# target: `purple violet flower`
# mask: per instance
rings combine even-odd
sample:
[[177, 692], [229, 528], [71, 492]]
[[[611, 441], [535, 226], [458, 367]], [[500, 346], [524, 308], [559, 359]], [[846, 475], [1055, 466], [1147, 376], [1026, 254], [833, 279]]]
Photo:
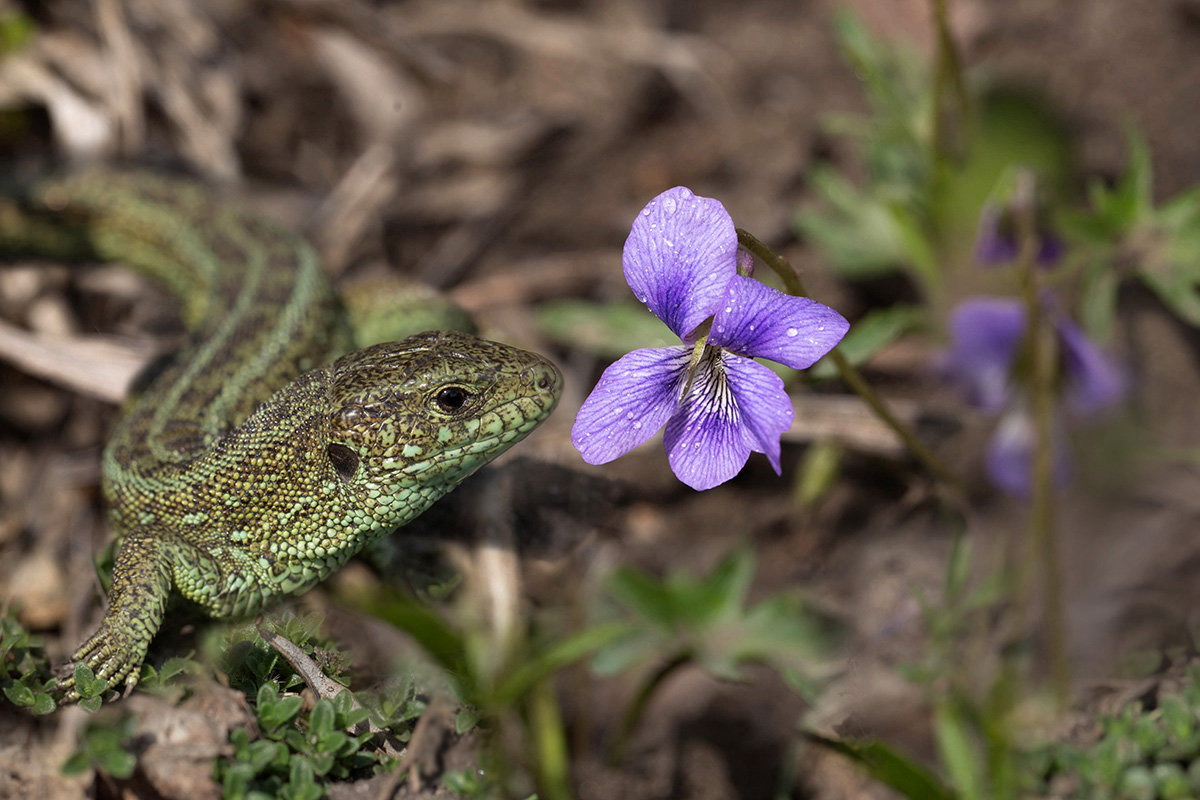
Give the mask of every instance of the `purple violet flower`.
[[685, 187], [674, 187], [650, 201], [636, 218], [622, 253], [625, 278], [636, 296], [681, 339], [682, 345], [634, 350], [609, 366], [580, 409], [572, 429], [572, 442], [589, 464], [606, 464], [645, 442], [665, 425], [664, 442], [671, 468], [682, 482], [700, 491], [728, 481], [743, 468], [751, 451], [764, 453], [778, 474], [780, 470], [780, 435], [791, 426], [794, 411], [780, 376], [751, 359], [762, 356], [797, 369], [810, 367], [840, 341], [850, 326], [839, 313], [810, 299], [788, 295], [738, 273], [737, 233], [732, 219], [718, 200], [696, 196]]
[[[980, 217], [975, 246], [976, 261], [985, 266], [994, 266], [1013, 263], [1019, 255], [1019, 241], [1011, 210], [988, 204], [984, 209]], [[1038, 264], [1045, 267], [1055, 264], [1062, 256], [1064, 247], [1060, 238], [1048, 230], [1039, 216], [1037, 224], [1038, 248], [1034, 258]]]
[[[946, 370], [964, 389], [971, 403], [989, 412], [1002, 412], [986, 456], [987, 473], [995, 485], [1013, 495], [1026, 496], [1030, 493], [1035, 431], [1025, 395], [1013, 377], [1015, 362], [1026, 331], [1026, 312], [1020, 300], [1005, 298], [972, 298], [961, 303], [952, 314], [950, 325], [952, 344], [946, 360]], [[1064, 484], [1070, 474], [1062, 417], [1076, 419], [1092, 417], [1122, 402], [1127, 388], [1124, 373], [1112, 358], [1103, 352], [1068, 318], [1062, 314], [1053, 316], [1060, 361], [1062, 411], [1055, 416], [1055, 480]]]

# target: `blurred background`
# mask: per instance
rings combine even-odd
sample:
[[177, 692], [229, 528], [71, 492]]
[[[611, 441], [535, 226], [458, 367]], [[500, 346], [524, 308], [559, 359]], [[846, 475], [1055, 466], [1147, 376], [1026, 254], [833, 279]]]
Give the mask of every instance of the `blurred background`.
[[[528, 606], [582, 622], [593, 615], [591, 595], [619, 565], [653, 574], [709, 575], [738, 546], [756, 555], [746, 603], [797, 591], [837, 634], [837, 655], [818, 669], [821, 689], [799, 692], [770, 656], [732, 682], [693, 662], [671, 671], [655, 690], [618, 764], [604, 750], [654, 659], [609, 677], [569, 673], [558, 683], [575, 792], [582, 798], [880, 798], [897, 796], [839, 754], [804, 742], [797, 731], [882, 740], [939, 772], [965, 797], [1016, 796], [981, 788], [964, 792], [944, 720], [1004, 719], [1005, 740], [1063, 737], [1189, 664], [1196, 630], [1200, 348], [1200, 170], [1195, 135], [1200, 98], [1200, 2], [756, 0], [738, 2], [254, 0], [0, 0], [0, 183], [15, 187], [51, 172], [98, 161], [192, 175], [309, 235], [342, 288], [397, 273], [442, 289], [476, 318], [485, 334], [548, 354], [564, 369], [568, 386], [556, 416], [499, 466], [538, 486], [512, 489]], [[854, 322], [849, 357], [962, 483], [954, 503], [828, 364], [789, 378], [798, 417], [785, 438], [782, 478], [757, 454], [738, 479], [703, 494], [677, 483], [656, 443], [602, 468], [587, 467], [569, 444], [570, 422], [604, 366], [632, 348], [668, 344], [671, 335], [634, 302], [621, 274], [621, 248], [635, 214], [651, 197], [676, 184], [721, 201], [737, 222], [797, 266], [809, 294]], [[181, 337], [172, 302], [160, 290], [116, 267], [74, 268], [22, 261], [0, 273], [0, 603], [58, 661], [81, 639], [98, 608], [91, 561], [106, 539], [98, 491], [98, 453], [130, 376]], [[952, 310], [968, 296], [1021, 296], [1021, 265], [981, 265], [980, 227], [1029, 207], [1063, 252], [1047, 283], [1057, 307], [1119, 364], [1129, 388], [1119, 409], [1070, 434], [1071, 480], [1055, 491], [1054, 532], [1065, 629], [1045, 626], [1047, 566], [1030, 540], [1030, 502], [992, 487], [983, 460], [997, 417], [972, 406], [944, 369]], [[69, 712], [39, 719], [0, 705], [0, 797], [200, 797], [219, 790], [204, 766], [172, 790], [143, 747], [134, 777], [58, 774], [89, 722]], [[354, 565], [300, 607], [337, 615], [352, 662], [387, 663], [404, 644], [329, 600], [379, 579]], [[1057, 651], [1070, 663], [1070, 714], [1046, 699]], [[1012, 582], [1026, 583], [1019, 636], [996, 609]], [[993, 705], [1015, 648], [1028, 695]], [[998, 574], [1002, 588], [950, 614], [948, 584], [987, 588]], [[986, 762], [986, 725], [962, 734], [969, 761]], [[419, 536], [448, 539], [455, 510], [441, 508]], [[232, 721], [204, 742], [223, 754]], [[349, 798], [353, 780], [320, 791]], [[974, 702], [947, 707], [946, 687]], [[365, 793], [383, 785], [356, 773]]]

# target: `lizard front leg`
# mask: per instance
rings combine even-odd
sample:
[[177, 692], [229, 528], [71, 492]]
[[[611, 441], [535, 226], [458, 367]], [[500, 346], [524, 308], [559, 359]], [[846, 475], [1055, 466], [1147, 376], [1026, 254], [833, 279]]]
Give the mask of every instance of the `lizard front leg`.
[[[160, 626], [173, 583], [173, 560], [187, 555], [176, 551], [190, 547], [167, 532], [156, 529], [137, 529], [123, 538], [115, 560], [108, 608], [97, 630], [71, 657], [74, 662], [87, 664], [98, 678], [105, 681], [109, 689], [123, 682], [129, 688], [135, 685], [150, 642]], [[65, 690], [64, 702], [79, 700], [73, 674], [60, 681], [59, 688]]]

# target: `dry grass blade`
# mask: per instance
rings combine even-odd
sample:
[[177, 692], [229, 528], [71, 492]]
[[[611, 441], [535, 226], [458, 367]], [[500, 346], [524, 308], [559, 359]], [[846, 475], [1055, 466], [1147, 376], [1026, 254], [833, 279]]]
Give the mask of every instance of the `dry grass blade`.
[[32, 334], [0, 321], [0, 357], [30, 374], [91, 397], [115, 404], [125, 398], [130, 383], [153, 357], [148, 347], [119, 343], [106, 337], [52, 336]]

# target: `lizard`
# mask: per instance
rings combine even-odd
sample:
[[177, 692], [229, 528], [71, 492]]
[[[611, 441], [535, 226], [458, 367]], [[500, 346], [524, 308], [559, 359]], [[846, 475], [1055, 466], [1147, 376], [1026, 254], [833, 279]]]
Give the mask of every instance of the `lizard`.
[[[71, 661], [88, 665], [109, 690], [134, 687], [151, 640], [163, 622], [169, 598], [178, 594], [213, 618], [249, 616], [278, 598], [309, 590], [367, 545], [415, 518], [437, 499], [532, 431], [554, 410], [564, 383], [558, 368], [540, 355], [457, 331], [429, 331], [356, 349], [350, 322], [312, 246], [300, 235], [193, 182], [145, 174], [91, 171], [40, 182], [17, 198], [0, 202], [0, 251], [124, 263], [158, 280], [179, 297], [189, 341], [123, 409], [102, 455], [101, 486], [117, 547], [107, 608], [96, 631], [72, 654]], [[64, 703], [80, 699], [72, 673], [58, 681]]]

